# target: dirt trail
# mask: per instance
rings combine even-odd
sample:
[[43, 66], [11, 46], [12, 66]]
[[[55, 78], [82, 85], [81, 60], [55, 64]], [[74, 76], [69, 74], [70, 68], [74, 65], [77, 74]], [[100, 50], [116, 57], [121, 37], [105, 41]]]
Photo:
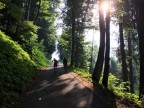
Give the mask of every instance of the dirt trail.
[[21, 104], [16, 107], [19, 108], [108, 108], [99, 97], [95, 96], [91, 91], [74, 76], [70, 73], [64, 74], [64, 72], [63, 67], [59, 67], [57, 70], [57, 73], [54, 73], [52, 67], [48, 67], [50, 68], [45, 68], [38, 74], [37, 78], [32, 85], [30, 90], [28, 91], [26, 96], [23, 100]]

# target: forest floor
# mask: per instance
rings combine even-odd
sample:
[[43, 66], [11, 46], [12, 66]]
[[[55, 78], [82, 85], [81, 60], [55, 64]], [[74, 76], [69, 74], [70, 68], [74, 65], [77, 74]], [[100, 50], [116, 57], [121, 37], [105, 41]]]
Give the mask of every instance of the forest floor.
[[15, 108], [108, 108], [106, 104], [101, 100], [99, 96], [93, 94], [93, 92], [88, 88], [89, 84], [86, 85], [86, 81], [82, 82], [79, 77], [75, 73], [69, 72], [65, 74], [64, 71], [63, 67], [59, 67], [57, 70], [57, 73], [55, 73], [54, 74], [52, 66], [47, 68], [43, 68], [38, 74], [37, 78], [34, 80], [26, 94], [21, 101]]
[[133, 108], [122, 103], [121, 100], [122, 99], [116, 99], [112, 96], [106, 93], [102, 93], [104, 92], [101, 90], [96, 90], [93, 88], [93, 84], [86, 79], [72, 72], [64, 73], [64, 71], [63, 67], [58, 67], [55, 74], [54, 70], [53, 72], [53, 67], [46, 67], [48, 68], [43, 68], [38, 74], [36, 78], [31, 85], [28, 90], [20, 101], [19, 104], [14, 108]]

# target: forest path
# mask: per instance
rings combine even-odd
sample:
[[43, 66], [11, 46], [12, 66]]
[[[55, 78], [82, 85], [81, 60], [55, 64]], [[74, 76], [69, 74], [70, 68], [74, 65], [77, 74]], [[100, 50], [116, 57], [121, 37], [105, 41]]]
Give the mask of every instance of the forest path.
[[74, 76], [70, 73], [68, 73], [64, 74], [64, 70], [63, 67], [58, 67], [57, 72], [57, 74], [53, 72], [53, 68], [51, 67], [47, 67], [49, 68], [45, 68], [41, 71], [39, 73], [36, 79], [32, 85], [31, 85], [30, 89], [25, 97], [22, 102], [17, 108], [108, 108], [99, 97], [94, 95], [87, 87]]

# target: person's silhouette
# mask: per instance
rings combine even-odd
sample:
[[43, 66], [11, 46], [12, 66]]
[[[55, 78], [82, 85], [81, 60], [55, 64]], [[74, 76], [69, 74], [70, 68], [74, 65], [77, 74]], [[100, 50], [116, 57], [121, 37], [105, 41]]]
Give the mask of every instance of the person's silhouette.
[[66, 58], [64, 56], [63, 63], [65, 74], [67, 71], [67, 62], [68, 62]]
[[54, 57], [53, 63], [54, 61], [54, 66], [53, 64], [54, 68], [54, 72], [55, 72], [57, 67], [58, 62]]

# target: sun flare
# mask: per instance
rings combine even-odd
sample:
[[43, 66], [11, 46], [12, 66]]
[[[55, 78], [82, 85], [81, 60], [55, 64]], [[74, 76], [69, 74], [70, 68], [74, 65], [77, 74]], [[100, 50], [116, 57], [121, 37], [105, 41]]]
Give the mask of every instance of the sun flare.
[[103, 2], [101, 7], [105, 14], [108, 10], [109, 8], [109, 6], [108, 2], [105, 1]]

